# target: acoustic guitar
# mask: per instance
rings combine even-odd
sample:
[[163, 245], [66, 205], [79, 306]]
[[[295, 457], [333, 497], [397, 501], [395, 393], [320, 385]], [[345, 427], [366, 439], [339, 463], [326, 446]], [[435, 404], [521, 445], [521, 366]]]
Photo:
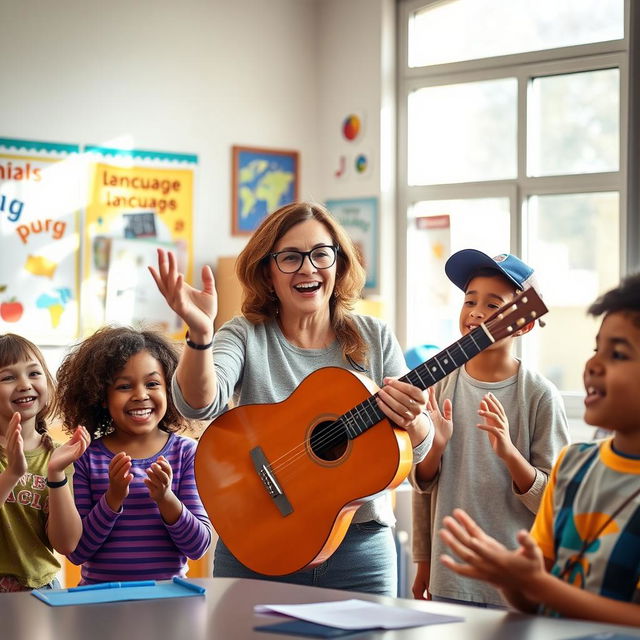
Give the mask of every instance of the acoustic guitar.
[[[344, 537], [356, 509], [365, 501], [385, 490], [397, 487], [409, 473], [412, 463], [412, 447], [406, 431], [393, 425], [377, 406], [375, 395], [378, 388], [363, 375], [335, 367], [327, 367], [310, 374], [285, 401], [273, 404], [243, 405], [227, 411], [211, 423], [200, 438], [195, 455], [195, 474], [198, 491], [215, 530], [233, 555], [244, 565], [257, 572], [272, 576], [288, 574], [323, 562], [334, 552]], [[548, 311], [534, 289], [528, 289], [499, 310], [481, 325], [400, 379], [424, 390], [449, 374], [494, 342], [514, 333]]]

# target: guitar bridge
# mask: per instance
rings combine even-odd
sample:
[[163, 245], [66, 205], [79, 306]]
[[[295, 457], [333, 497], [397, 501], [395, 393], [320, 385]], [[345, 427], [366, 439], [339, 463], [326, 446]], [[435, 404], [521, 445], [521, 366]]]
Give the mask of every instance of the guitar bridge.
[[282, 516], [286, 516], [292, 513], [293, 509], [289, 501], [279, 485], [264, 453], [261, 447], [256, 447], [249, 452], [256, 472], [269, 496], [271, 497]]

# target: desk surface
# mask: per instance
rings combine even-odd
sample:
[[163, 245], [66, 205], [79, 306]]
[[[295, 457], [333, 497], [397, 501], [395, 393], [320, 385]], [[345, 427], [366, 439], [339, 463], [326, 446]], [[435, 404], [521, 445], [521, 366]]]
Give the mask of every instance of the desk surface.
[[264, 640], [290, 639], [294, 637], [253, 631], [255, 625], [275, 623], [282, 619], [253, 612], [253, 605], [270, 603], [293, 604], [348, 599], [353, 597], [422, 610], [464, 616], [465, 622], [384, 632], [370, 632], [364, 637], [383, 640], [467, 640], [563, 640], [604, 631], [616, 631], [640, 637], [640, 629], [602, 625], [579, 621], [559, 620], [447, 604], [378, 597], [341, 591], [262, 581], [216, 578], [194, 580], [207, 588], [206, 596], [172, 599], [139, 601], [63, 607], [50, 607], [28, 593], [0, 594], [0, 636], [5, 640], [86, 640], [104, 640], [116, 638], [151, 638], [155, 640], [175, 640], [179, 638], [190, 640], [243, 640], [248, 637]]

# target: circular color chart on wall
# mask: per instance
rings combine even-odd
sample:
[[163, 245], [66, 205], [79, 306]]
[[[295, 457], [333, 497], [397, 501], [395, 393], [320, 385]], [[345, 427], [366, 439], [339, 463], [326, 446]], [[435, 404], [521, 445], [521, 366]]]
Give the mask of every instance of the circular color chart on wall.
[[349, 114], [344, 120], [342, 126], [342, 131], [343, 135], [346, 139], [351, 141], [356, 139], [360, 133], [362, 128], [361, 120], [359, 116], [355, 114]]

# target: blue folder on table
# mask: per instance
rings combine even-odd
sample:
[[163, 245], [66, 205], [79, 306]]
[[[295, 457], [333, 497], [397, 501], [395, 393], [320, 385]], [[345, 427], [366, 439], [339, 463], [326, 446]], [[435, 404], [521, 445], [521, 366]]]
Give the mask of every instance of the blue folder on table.
[[30, 593], [50, 606], [61, 606], [90, 604], [125, 601], [185, 597], [203, 595], [207, 589], [187, 580], [175, 576], [172, 581], [165, 581], [157, 582], [153, 580], [93, 584], [65, 589], [36, 589]]

